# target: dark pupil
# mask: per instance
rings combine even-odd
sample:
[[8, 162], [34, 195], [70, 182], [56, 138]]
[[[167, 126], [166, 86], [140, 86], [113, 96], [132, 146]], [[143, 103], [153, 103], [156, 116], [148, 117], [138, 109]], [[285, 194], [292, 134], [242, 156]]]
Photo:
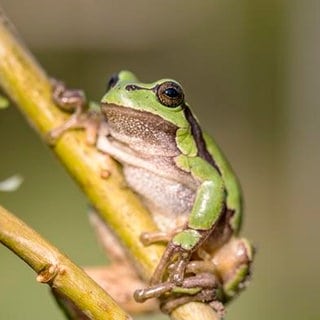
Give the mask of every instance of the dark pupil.
[[166, 90], [165, 88], [164, 94], [169, 97], [171, 98], [175, 98], [179, 96], [179, 94], [177, 90], [173, 88], [167, 88]]

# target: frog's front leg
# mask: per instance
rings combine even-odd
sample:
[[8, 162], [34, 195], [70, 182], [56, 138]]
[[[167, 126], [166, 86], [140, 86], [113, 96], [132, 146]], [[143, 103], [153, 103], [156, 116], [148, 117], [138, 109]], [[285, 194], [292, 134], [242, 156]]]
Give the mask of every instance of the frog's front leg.
[[78, 89], [70, 89], [66, 87], [64, 83], [56, 80], [52, 80], [52, 100], [63, 110], [73, 114], [71, 116], [68, 120], [58, 127], [50, 131], [48, 137], [49, 142], [52, 144], [65, 132], [71, 129], [85, 129], [87, 142], [90, 144], [94, 144], [96, 141], [96, 139], [101, 117], [99, 113], [95, 111], [88, 110], [88, 105], [86, 97], [83, 91]]

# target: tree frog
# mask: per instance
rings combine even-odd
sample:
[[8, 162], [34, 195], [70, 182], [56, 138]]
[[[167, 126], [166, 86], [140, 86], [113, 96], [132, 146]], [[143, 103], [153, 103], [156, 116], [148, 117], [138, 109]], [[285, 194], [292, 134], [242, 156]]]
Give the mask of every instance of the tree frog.
[[[241, 192], [238, 181], [229, 164], [213, 139], [204, 132], [186, 101], [182, 86], [174, 80], [164, 79], [151, 83], [141, 83], [134, 74], [128, 71], [121, 71], [110, 79], [107, 91], [101, 101], [100, 133], [97, 147], [121, 162], [127, 183], [140, 197], [159, 227], [159, 232], [145, 233], [140, 237], [146, 245], [157, 242], [167, 242], [166, 249], [151, 279], [148, 287], [135, 292], [136, 301], [141, 302], [154, 297], [162, 297], [168, 312], [187, 301], [227, 302], [245, 286], [253, 256], [253, 248], [248, 240], [238, 237], [241, 224], [242, 210]], [[52, 137], [58, 137], [65, 129], [87, 123], [81, 111], [85, 104], [83, 95], [76, 91], [68, 91], [58, 86], [54, 93], [55, 101], [62, 106], [74, 105], [77, 110], [70, 121], [52, 132]]]

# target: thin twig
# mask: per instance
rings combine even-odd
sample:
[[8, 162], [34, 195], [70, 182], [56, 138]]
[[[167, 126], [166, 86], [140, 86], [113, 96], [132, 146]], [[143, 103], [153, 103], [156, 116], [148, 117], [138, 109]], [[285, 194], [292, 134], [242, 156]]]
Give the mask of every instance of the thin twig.
[[[108, 159], [94, 148], [87, 145], [85, 141], [84, 133], [73, 131], [65, 134], [52, 149], [75, 179], [106, 222], [110, 226], [131, 255], [142, 276], [148, 280], [159, 261], [164, 248], [159, 245], [144, 247], [138, 238], [142, 232], [156, 230], [156, 226], [148, 213], [130, 189], [124, 187], [125, 183], [119, 167], [112, 159]], [[7, 27], [7, 20], [0, 10], [0, 84], [25, 115], [30, 123], [44, 139], [50, 130], [60, 125], [67, 116], [52, 103], [50, 84], [46, 75], [29, 52], [14, 36]], [[172, 318], [177, 320], [190, 319], [219, 319], [215, 312], [207, 305], [199, 303], [190, 303], [176, 309], [172, 314]], [[109, 173], [108, 179], [103, 179], [100, 173], [106, 169]]]

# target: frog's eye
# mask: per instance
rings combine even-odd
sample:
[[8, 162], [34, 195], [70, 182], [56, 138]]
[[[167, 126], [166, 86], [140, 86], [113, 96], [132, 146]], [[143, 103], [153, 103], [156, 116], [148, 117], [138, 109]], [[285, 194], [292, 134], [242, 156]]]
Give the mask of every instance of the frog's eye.
[[119, 79], [119, 78], [118, 74], [113, 74], [110, 78], [107, 85], [107, 91], [111, 89], [111, 88], [115, 86]]
[[182, 104], [184, 100], [184, 94], [182, 89], [181, 86], [176, 83], [172, 81], [166, 81], [159, 85], [156, 92], [158, 100], [160, 101], [160, 103], [168, 107], [176, 107]]

